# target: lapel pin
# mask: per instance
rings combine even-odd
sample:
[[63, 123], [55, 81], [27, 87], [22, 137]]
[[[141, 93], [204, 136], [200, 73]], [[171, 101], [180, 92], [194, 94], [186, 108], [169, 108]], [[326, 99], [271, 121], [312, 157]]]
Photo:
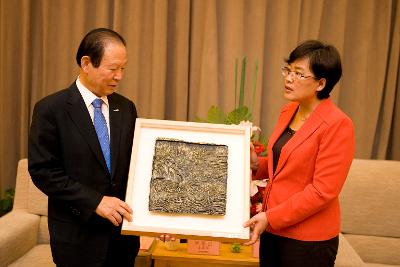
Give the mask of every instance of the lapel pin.
[[113, 109], [113, 111], [118, 112], [120, 110], [118, 109]]

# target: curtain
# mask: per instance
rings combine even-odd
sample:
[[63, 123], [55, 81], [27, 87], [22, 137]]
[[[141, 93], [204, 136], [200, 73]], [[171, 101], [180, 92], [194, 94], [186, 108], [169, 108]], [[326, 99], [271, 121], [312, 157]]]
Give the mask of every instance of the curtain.
[[[283, 81], [280, 72], [283, 60], [298, 43], [307, 39], [319, 39], [335, 45], [342, 55], [343, 77], [332, 93], [332, 100], [353, 119], [356, 131], [356, 157], [400, 160], [400, 95], [399, 91], [400, 55], [400, 4], [395, 0], [213, 0], [0, 0], [0, 109], [2, 117], [0, 132], [0, 192], [15, 185], [16, 164], [19, 159], [27, 156], [27, 138], [33, 107], [37, 101], [47, 95], [69, 86], [76, 78], [79, 70], [75, 60], [75, 53], [82, 38], [89, 30], [99, 27], [107, 27], [117, 31], [127, 40], [128, 64], [119, 92], [135, 102], [140, 117], [147, 118], [193, 121], [198, 117], [206, 117], [208, 108], [215, 104], [226, 112], [233, 110], [237, 102], [235, 91], [235, 62], [247, 57], [245, 105], [253, 104], [253, 123], [261, 127], [264, 136], [269, 136], [277, 120], [281, 106], [287, 101], [282, 97]], [[256, 61], [259, 67], [254, 102], [251, 91]]]

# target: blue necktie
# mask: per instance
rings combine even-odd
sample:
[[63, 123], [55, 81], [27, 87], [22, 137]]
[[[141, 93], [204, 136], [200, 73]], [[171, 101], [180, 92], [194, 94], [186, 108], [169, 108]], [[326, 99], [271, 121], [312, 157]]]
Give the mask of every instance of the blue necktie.
[[92, 103], [92, 104], [94, 108], [94, 115], [93, 122], [94, 120], [94, 125], [101, 147], [106, 163], [109, 173], [111, 173], [110, 150], [110, 144], [108, 130], [106, 121], [104, 115], [103, 115], [101, 107], [103, 103], [102, 99], [96, 98]]

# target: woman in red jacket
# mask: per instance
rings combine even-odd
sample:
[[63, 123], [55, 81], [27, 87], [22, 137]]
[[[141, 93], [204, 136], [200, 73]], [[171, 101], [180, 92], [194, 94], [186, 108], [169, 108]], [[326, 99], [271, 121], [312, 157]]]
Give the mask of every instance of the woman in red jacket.
[[283, 107], [277, 124], [270, 138], [268, 146], [268, 158], [257, 158], [253, 150], [251, 164], [258, 179], [270, 178], [265, 193], [262, 211], [246, 222], [244, 226], [253, 228], [252, 238], [245, 244], [253, 244], [260, 236], [260, 266], [299, 266], [334, 266], [338, 245], [338, 236], [340, 229], [340, 212], [338, 196], [346, 179], [354, 154], [354, 130], [352, 122], [329, 98], [330, 93], [342, 74], [340, 55], [334, 47], [311, 39], [302, 43], [291, 52], [282, 71], [284, 79], [284, 97], [291, 102]]

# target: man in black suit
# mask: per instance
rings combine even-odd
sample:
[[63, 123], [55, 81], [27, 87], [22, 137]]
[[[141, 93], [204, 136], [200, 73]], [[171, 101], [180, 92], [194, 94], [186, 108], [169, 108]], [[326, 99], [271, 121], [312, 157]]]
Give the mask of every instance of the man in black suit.
[[[139, 249], [139, 238], [135, 236], [125, 236], [120, 234], [122, 219], [132, 220], [132, 209], [123, 201], [125, 197], [135, 123], [137, 115], [135, 105], [129, 100], [114, 92], [122, 78], [127, 59], [124, 39], [117, 33], [108, 29], [100, 28], [91, 31], [84, 37], [78, 49], [76, 59], [80, 69], [80, 73], [76, 81], [68, 88], [41, 99], [35, 106], [30, 130], [28, 152], [29, 171], [35, 185], [48, 196], [48, 223], [50, 235], [50, 241], [53, 259], [57, 266], [132, 266]], [[102, 129], [95, 123], [100, 119]], [[103, 135], [98, 137], [99, 132]]]

